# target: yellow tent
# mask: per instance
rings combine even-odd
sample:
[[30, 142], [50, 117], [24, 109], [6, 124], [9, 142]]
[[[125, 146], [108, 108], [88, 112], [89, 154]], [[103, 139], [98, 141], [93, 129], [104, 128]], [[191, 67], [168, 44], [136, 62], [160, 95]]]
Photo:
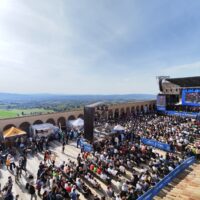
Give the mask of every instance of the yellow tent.
[[12, 137], [19, 136], [27, 134], [26, 132], [17, 128], [13, 127], [12, 127], [7, 130], [3, 132], [3, 135], [4, 139]]

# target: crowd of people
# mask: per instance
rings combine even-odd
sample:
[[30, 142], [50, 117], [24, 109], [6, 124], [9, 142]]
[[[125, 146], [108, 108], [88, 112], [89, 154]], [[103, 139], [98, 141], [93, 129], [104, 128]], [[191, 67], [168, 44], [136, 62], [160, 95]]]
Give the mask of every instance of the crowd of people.
[[[1, 145], [0, 154], [0, 160], [1, 166], [5, 165], [10, 172], [15, 177], [14, 181], [10, 175], [6, 184], [0, 187], [1, 194], [4, 200], [18, 200], [20, 195], [13, 195], [13, 184], [17, 184], [24, 173], [27, 178], [27, 182], [24, 186], [26, 190], [30, 195], [30, 200], [39, 198], [43, 200], [54, 200], [67, 199], [78, 200], [81, 193], [86, 199], [97, 200], [132, 200], [136, 199], [153, 187], [162, 179], [184, 161], [189, 156], [199, 152], [200, 146], [196, 140], [200, 135], [200, 130], [198, 125], [193, 120], [179, 117], [165, 116], [150, 113], [128, 116], [124, 116], [118, 119], [111, 119], [106, 121], [98, 121], [98, 131], [110, 133], [93, 142], [93, 152], [85, 152], [82, 148], [76, 162], [69, 160], [65, 160], [58, 163], [55, 162], [55, 156], [51, 151], [49, 138], [30, 137], [26, 139], [18, 139], [15, 144], [19, 155], [15, 160], [16, 152], [12, 150], [6, 150], [5, 146]], [[141, 141], [142, 137], [170, 144], [172, 152], [162, 154], [152, 147], [144, 145]], [[27, 173], [27, 155], [35, 156], [38, 153], [43, 153], [44, 159], [40, 162], [37, 173], [34, 175]], [[67, 145], [74, 137], [74, 130], [71, 129], [61, 133], [57, 139], [61, 144], [61, 152], [64, 152]], [[113, 127], [118, 124], [124, 127], [123, 131], [113, 132]], [[77, 132], [77, 147], [79, 147], [79, 143], [82, 136], [82, 132]], [[92, 190], [98, 191], [101, 195], [94, 194]], [[106, 185], [106, 189], [101, 186]]]
[[200, 107], [198, 106], [194, 107], [196, 106], [191, 107], [193, 106], [181, 105], [176, 105], [172, 104], [174, 105], [167, 105], [166, 108], [168, 110], [172, 110], [182, 112], [197, 113], [199, 113], [200, 111]]
[[103, 123], [99, 123], [99, 130], [103, 130], [109, 132], [111, 132], [114, 126], [117, 124], [123, 125], [124, 129], [123, 134], [118, 134], [119, 140], [125, 140], [127, 139], [132, 141], [136, 137], [142, 138], [146, 138], [162, 142], [170, 145], [172, 150], [181, 151], [185, 151], [186, 147], [190, 144], [191, 146], [200, 135], [199, 125], [195, 123], [195, 120], [174, 116], [165, 116], [154, 114], [150, 114], [148, 115], [137, 115], [133, 117], [127, 117], [117, 121], [113, 120], [108, 121]]
[[[121, 141], [119, 145], [113, 140], [108, 139], [95, 144], [97, 146], [96, 150], [92, 153], [84, 152], [79, 162], [78, 162], [81, 167], [86, 165], [86, 169], [91, 173], [96, 175], [99, 179], [108, 184], [106, 193], [109, 198], [117, 199], [136, 199], [143, 194], [161, 180], [165, 176], [177, 167], [186, 157], [186, 156], [181, 157], [181, 158], [171, 153], [167, 153], [164, 157], [158, 153], [151, 147], [145, 146], [135, 139], [133, 143], [131, 143], [128, 141]], [[118, 191], [114, 192], [110, 184], [113, 179], [117, 182], [116, 184]], [[125, 179], [127, 170], [131, 172], [131, 176], [128, 181]]]

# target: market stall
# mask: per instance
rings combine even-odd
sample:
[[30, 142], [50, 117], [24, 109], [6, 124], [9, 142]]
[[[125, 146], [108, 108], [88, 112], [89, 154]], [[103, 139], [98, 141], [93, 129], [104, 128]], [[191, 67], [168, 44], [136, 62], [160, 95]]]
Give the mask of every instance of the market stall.
[[8, 129], [3, 132], [3, 137], [5, 146], [6, 146], [10, 148], [14, 147], [15, 145], [16, 147], [17, 141], [21, 141], [21, 143], [24, 139], [25, 136], [26, 138], [27, 133], [24, 131], [20, 129], [15, 127], [12, 127]]
[[26, 132], [22, 130], [15, 127], [12, 127], [3, 132], [3, 138], [6, 139], [16, 137], [23, 136], [27, 134]]
[[125, 130], [125, 128], [124, 127], [120, 125], [116, 125], [113, 129], [114, 132], [124, 132]]
[[84, 120], [80, 118], [75, 119], [77, 120], [71, 120], [69, 121], [69, 125], [75, 128], [82, 128], [84, 125]]
[[54, 124], [47, 123], [43, 123], [45, 124], [40, 124], [32, 125], [31, 128], [33, 135], [36, 136], [43, 137], [54, 136], [59, 132], [59, 128], [58, 127], [53, 125]]

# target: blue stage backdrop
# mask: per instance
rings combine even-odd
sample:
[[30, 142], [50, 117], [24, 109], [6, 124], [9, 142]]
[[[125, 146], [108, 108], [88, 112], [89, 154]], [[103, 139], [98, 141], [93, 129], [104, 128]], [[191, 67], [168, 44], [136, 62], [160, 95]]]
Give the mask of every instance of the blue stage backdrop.
[[178, 174], [185, 170], [187, 168], [195, 162], [195, 157], [193, 156], [189, 158], [182, 163], [166, 176], [158, 183], [151, 189], [137, 199], [138, 200], [152, 200], [154, 196], [156, 196], [160, 191], [161, 190], [170, 182], [175, 178], [179, 175]]

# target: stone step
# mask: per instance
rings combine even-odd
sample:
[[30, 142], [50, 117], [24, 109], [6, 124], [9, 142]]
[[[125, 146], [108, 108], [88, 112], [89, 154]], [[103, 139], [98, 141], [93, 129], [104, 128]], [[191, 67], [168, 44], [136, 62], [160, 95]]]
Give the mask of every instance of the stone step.
[[168, 200], [193, 200], [200, 200], [200, 165], [199, 163], [195, 163], [188, 169], [182, 173], [176, 178], [158, 194], [154, 199], [157, 200], [161, 199]]

